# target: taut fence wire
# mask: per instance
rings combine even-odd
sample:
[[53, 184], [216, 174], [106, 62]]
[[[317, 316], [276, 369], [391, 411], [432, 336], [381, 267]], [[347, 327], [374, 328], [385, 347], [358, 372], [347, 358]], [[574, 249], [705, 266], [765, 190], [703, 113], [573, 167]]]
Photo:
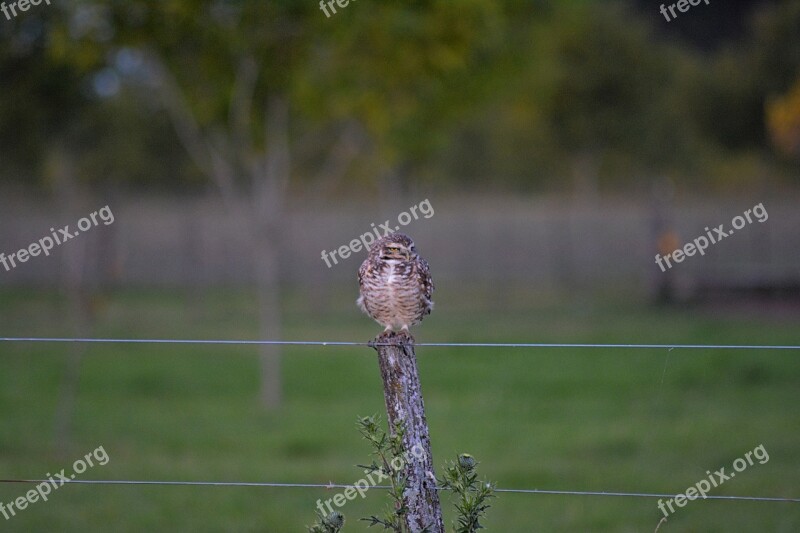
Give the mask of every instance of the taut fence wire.
[[[0, 342], [13, 343], [98, 343], [121, 344], [182, 344], [205, 345], [272, 345], [333, 347], [338, 346], [391, 346], [392, 343], [335, 341], [252, 340], [230, 339], [140, 339], [102, 338], [30, 337], [0, 337]], [[414, 343], [415, 347], [505, 348], [643, 349], [728, 350], [800, 350], [800, 345], [667, 344], [531, 343], [461, 343], [441, 342], [437, 343]], [[70, 480], [64, 483], [84, 485], [190, 486], [195, 487], [303, 488], [346, 489], [351, 485], [335, 483], [307, 483], [248, 482], [135, 480]], [[496, 492], [517, 494], [638, 498], [673, 498], [675, 494], [608, 491], [591, 491], [534, 489], [496, 488]], [[800, 498], [756, 496], [706, 495], [704, 499], [713, 500], [800, 503]], [[0, 479], [0, 484], [35, 484], [49, 482], [49, 480], [31, 479]], [[377, 485], [373, 488], [386, 489], [390, 486]]]
[[[126, 344], [188, 344], [211, 345], [276, 345], [299, 346], [391, 346], [392, 343], [336, 341], [317, 341], [210, 339], [125, 339], [115, 338], [13, 337], [0, 337], [0, 342], [59, 343], [103, 343]], [[474, 347], [497, 348], [563, 348], [649, 349], [692, 349], [699, 350], [714, 349], [759, 350], [800, 350], [800, 345], [736, 345], [702, 344], [607, 344], [585, 343], [457, 343], [442, 342], [438, 343], [414, 343], [415, 347], [456, 347], [465, 348]]]
[[[189, 481], [156, 481], [134, 480], [68, 480], [64, 484], [102, 485], [185, 486], [216, 487], [304, 488], [345, 489], [353, 486], [337, 483], [318, 484], [313, 483], [239, 482]], [[605, 491], [583, 491], [531, 489], [497, 488], [494, 492], [505, 493], [551, 495], [644, 498], [672, 498], [676, 494]], [[706, 495], [704, 499], [715, 500], [756, 501], [769, 502], [800, 503], [800, 498], [749, 496], [721, 495]], [[49, 483], [49, 480], [29, 479], [0, 479], [0, 484], [28, 484]], [[392, 487], [385, 485], [377, 485], [371, 488], [388, 489]], [[449, 490], [445, 489], [437, 487], [437, 490]]]

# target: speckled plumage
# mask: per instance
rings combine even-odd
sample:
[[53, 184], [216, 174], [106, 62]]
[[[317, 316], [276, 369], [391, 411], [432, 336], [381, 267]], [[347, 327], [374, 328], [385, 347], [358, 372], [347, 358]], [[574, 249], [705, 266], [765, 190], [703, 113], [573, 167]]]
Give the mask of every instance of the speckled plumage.
[[406, 235], [399, 233], [391, 233], [373, 243], [366, 259], [362, 264], [358, 273], [360, 296], [357, 301], [361, 309], [376, 321], [385, 327], [385, 331], [390, 331], [396, 328], [406, 330], [411, 326], [419, 323], [434, 308], [431, 298], [434, 287], [430, 274], [428, 263], [417, 254], [413, 241]]

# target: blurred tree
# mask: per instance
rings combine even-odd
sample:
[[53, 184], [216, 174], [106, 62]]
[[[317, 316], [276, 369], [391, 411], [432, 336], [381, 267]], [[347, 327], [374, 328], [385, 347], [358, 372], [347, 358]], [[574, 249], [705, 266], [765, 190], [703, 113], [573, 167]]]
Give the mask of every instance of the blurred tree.
[[800, 3], [788, 2], [764, 10], [756, 16], [754, 23], [754, 45], [752, 53], [760, 96], [761, 111], [766, 114], [766, 129], [774, 145], [786, 155], [800, 160]]
[[[566, 151], [572, 163], [572, 176], [577, 190], [592, 193], [599, 190], [598, 181], [604, 166], [612, 169], [605, 175], [623, 179], [663, 169], [682, 159], [693, 136], [672, 93], [683, 59], [679, 52], [653, 38], [650, 27], [639, 18], [636, 12], [619, 3], [575, 5], [559, 17], [559, 23], [551, 25], [555, 33], [550, 40], [551, 47], [546, 54], [555, 58], [556, 65], [552, 93], [546, 109], [551, 132], [559, 146]], [[627, 167], [617, 164], [620, 160], [626, 162]]]
[[[328, 19], [315, 3], [292, 0], [264, 3], [220, 0], [114, 1], [75, 0], [58, 24], [48, 30], [51, 55], [80, 69], [95, 69], [96, 90], [100, 93], [119, 91], [118, 82], [163, 105], [190, 159], [216, 187], [232, 215], [241, 217], [253, 247], [263, 338], [280, 338], [279, 262], [284, 209], [290, 182], [290, 144], [317, 140], [307, 130], [322, 127], [339, 135], [325, 145], [333, 151], [321, 168], [326, 181], [335, 181], [370, 141], [373, 167], [391, 175], [434, 150], [446, 129], [483, 81], [472, 68], [489, 62], [488, 48], [499, 36], [499, 8], [478, 0], [468, 0], [456, 6], [444, 0], [394, 4], [353, 5]], [[262, 348], [262, 400], [272, 408], [280, 402], [279, 355], [275, 346]], [[292, 115], [305, 129], [289, 128]]]
[[653, 38], [647, 24], [620, 2], [562, 2], [532, 9], [526, 16], [516, 12], [504, 43], [509, 75], [503, 76], [489, 105], [477, 111], [463, 131], [468, 142], [451, 158], [463, 172], [490, 172], [519, 188], [554, 186], [553, 177], [571, 176], [573, 188], [589, 192], [598, 190], [600, 178], [613, 176], [618, 183], [628, 183], [630, 178], [678, 165], [689, 159], [696, 136], [676, 91], [677, 81], [689, 67], [685, 53]]
[[[84, 89], [82, 82], [87, 70], [74, 62], [55, 56], [50, 48], [53, 34], [63, 16], [55, 7], [51, 10], [33, 10], [30, 15], [3, 22], [0, 26], [0, 121], [5, 127], [0, 128], [0, 153], [4, 161], [3, 175], [38, 182], [49, 151], [53, 150], [76, 154], [78, 147], [69, 142], [84, 111], [93, 104], [93, 99]], [[84, 63], [91, 69], [88, 58]]]
[[298, 95], [314, 116], [345, 120], [354, 117], [366, 130], [370, 143], [370, 161], [365, 172], [382, 177], [383, 186], [394, 179], [400, 187], [407, 185], [412, 169], [420, 169], [445, 143], [463, 113], [490, 94], [491, 83], [501, 83], [495, 64], [503, 58], [500, 54], [505, 23], [503, 3], [466, 0], [455, 3], [445, 0], [393, 2], [354, 5], [325, 22], [325, 28], [319, 29], [313, 45], [314, 56], [298, 82]]
[[[266, 5], [231, 0], [102, 2], [79, 0], [60, 7], [31, 11], [0, 29], [5, 96], [0, 108], [4, 139], [0, 151], [15, 175], [35, 176], [43, 145], [60, 132], [56, 117], [72, 141], [79, 174], [135, 183], [200, 183], [202, 175], [228, 197], [253, 199], [254, 168], [267, 164], [267, 108], [283, 100], [292, 119], [285, 136], [297, 156], [292, 168], [294, 187], [329, 192], [341, 187], [347, 177], [354, 189], [391, 186], [408, 185], [419, 177], [462, 184], [477, 183], [489, 176], [518, 188], [554, 186], [551, 176], [567, 175], [589, 191], [611, 175], [622, 185], [643, 172], [705, 174], [707, 160], [731, 160], [766, 147], [763, 124], [764, 100], [786, 93], [798, 70], [798, 3], [765, 3], [761, 10], [741, 7], [728, 26], [736, 29], [746, 13], [753, 13], [753, 31], [727, 46], [717, 37], [713, 53], [677, 47], [658, 37], [652, 26], [665, 24], [652, 9], [636, 12], [625, 1], [537, 2], [421, 1], [363, 6], [354, 2], [327, 18], [315, 3], [285, 0]], [[167, 109], [175, 132], [167, 131], [163, 108]], [[178, 152], [176, 137], [196, 167]]]
[[[106, 62], [102, 55], [85, 47], [74, 54], [71, 41], [63, 42], [67, 35], [80, 34], [82, 25], [90, 25], [91, 19], [80, 11], [70, 12], [66, 7], [53, 6], [46, 9], [32, 10], [0, 26], [0, 136], [0, 157], [4, 163], [0, 169], [0, 178], [24, 183], [35, 188], [53, 190], [55, 180], [52, 174], [51, 153], [60, 152], [59, 157], [69, 157], [77, 181], [95, 188], [111, 184], [172, 186], [197, 183], [197, 172], [186, 166], [186, 159], [170, 124], [150, 101], [120, 87], [120, 79], [114, 71], [105, 68]], [[142, 153], [155, 154], [157, 157], [141, 157]]]
[[780, 2], [772, 6], [767, 6], [755, 12], [751, 21], [751, 30], [748, 42], [743, 43], [743, 55], [754, 70], [752, 75], [761, 95], [784, 94], [795, 83], [800, 72], [800, 2]]
[[767, 126], [773, 142], [779, 151], [800, 161], [800, 80], [798, 80], [794, 87], [784, 96], [773, 100], [767, 103]]
[[[108, 4], [81, 1], [78, 8], [102, 12], [105, 23], [111, 27], [113, 37], [106, 41], [93, 39], [90, 44], [112, 59], [107, 67], [125, 76], [126, 81], [157, 97], [169, 115], [178, 137], [194, 163], [216, 187], [231, 215], [239, 217], [251, 243], [258, 296], [262, 339], [281, 339], [279, 262], [285, 201], [289, 179], [289, 126], [291, 79], [307, 55], [308, 26], [306, 22], [315, 7], [307, 3], [282, 1], [265, 4], [249, 2], [171, 0], [164, 2], [115, 2]], [[262, 346], [261, 403], [273, 409], [281, 404], [280, 353], [276, 346]]]
[[[637, 6], [642, 18], [651, 20], [652, 24], [660, 35], [668, 36], [672, 42], [683, 41], [703, 51], [712, 51], [729, 45], [734, 42], [746, 41], [746, 29], [755, 10], [769, 4], [778, 4], [783, 0], [726, 0], [722, 10], [711, 1], [698, 9], [693, 9], [667, 22], [659, 10], [660, 2], [656, 4], [651, 0], [631, 0], [632, 4]], [[669, 5], [675, 2], [662, 2]]]
[[[53, 51], [54, 36], [59, 30], [64, 14], [57, 6], [52, 9], [33, 10], [26, 16], [0, 23], [0, 116], [0, 156], [3, 162], [2, 175], [44, 188], [53, 194], [61, 216], [67, 219], [87, 212], [91, 193], [83, 184], [77, 169], [82, 147], [75, 139], [75, 134], [84, 123], [85, 113], [96, 105], [96, 101], [83, 84], [86, 74], [100, 63], [99, 58], [84, 56], [78, 61], [66, 59]], [[87, 263], [89, 239], [83, 239], [76, 245], [65, 248], [59, 279], [60, 286], [67, 300], [65, 320], [76, 337], [89, 337], [94, 323], [94, 306], [96, 299], [96, 285], [89, 281]], [[73, 412], [80, 375], [80, 366], [84, 347], [75, 345], [69, 351], [60, 385], [54, 420], [57, 451], [64, 456], [69, 453]]]
[[699, 132], [698, 149], [708, 156], [709, 164], [706, 174], [728, 183], [738, 178], [753, 181], [761, 178], [763, 173], [754, 168], [750, 161], [768, 161], [770, 139], [768, 133], [766, 112], [770, 101], [774, 101], [789, 92], [800, 71], [800, 5], [796, 2], [766, 3], [758, 9], [754, 9], [747, 25], [749, 30], [740, 41], [723, 47], [713, 55], [696, 58], [697, 67], [689, 77], [687, 97], [682, 99], [690, 119]]
[[560, 19], [559, 12], [565, 9], [559, 3], [539, 1], [535, 2], [505, 2], [504, 9], [505, 22], [503, 38], [493, 56], [490, 69], [485, 69], [487, 85], [485, 89], [491, 96], [484, 102], [462, 113], [456, 129], [438, 163], [445, 167], [439, 173], [464, 186], [485, 186], [486, 177], [491, 175], [496, 186], [504, 182], [519, 188], [530, 188], [534, 184], [541, 186], [556, 169], [560, 148], [549, 130], [547, 108], [555, 90], [556, 58], [548, 54], [546, 49], [555, 33], [551, 27]]

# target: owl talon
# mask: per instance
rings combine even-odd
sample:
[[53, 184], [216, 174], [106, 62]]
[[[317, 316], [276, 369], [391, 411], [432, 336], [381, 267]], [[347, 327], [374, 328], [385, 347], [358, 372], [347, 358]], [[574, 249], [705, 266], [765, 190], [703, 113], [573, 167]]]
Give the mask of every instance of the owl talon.
[[414, 345], [415, 341], [414, 337], [410, 333], [407, 328], [403, 328], [399, 334], [396, 337], [400, 345]]
[[392, 331], [384, 331], [375, 338], [367, 342], [367, 345], [372, 348], [377, 350], [381, 346], [389, 345], [403, 348], [407, 346], [412, 346], [416, 343], [414, 337], [407, 331], [394, 332]]
[[392, 331], [387, 329], [370, 341], [369, 341], [367, 345], [377, 350], [380, 346], [391, 342], [390, 340], [392, 336]]

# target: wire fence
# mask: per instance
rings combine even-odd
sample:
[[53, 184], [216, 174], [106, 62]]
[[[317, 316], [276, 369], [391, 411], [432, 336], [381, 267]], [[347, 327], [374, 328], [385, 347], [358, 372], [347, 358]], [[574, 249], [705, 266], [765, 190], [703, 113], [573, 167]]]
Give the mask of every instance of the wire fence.
[[[0, 342], [39, 343], [102, 343], [125, 344], [168, 344], [247, 345], [327, 346], [390, 346], [395, 344], [377, 342], [257, 340], [223, 339], [137, 339], [103, 338], [29, 337], [0, 337]], [[476, 347], [501, 348], [565, 348], [588, 349], [640, 349], [747, 350], [800, 350], [800, 345], [725, 345], [703, 344], [627, 344], [571, 343], [415, 343], [414, 346], [471, 348]], [[69, 480], [64, 483], [84, 485], [188, 486], [198, 487], [232, 487], [345, 489], [352, 486], [338, 483], [319, 484], [315, 483], [241, 482], [137, 480]], [[567, 490], [496, 488], [497, 493], [547, 495], [612, 497], [633, 498], [673, 498], [675, 494], [610, 491], [587, 491]], [[705, 495], [703, 499], [712, 500], [800, 503], [800, 498], [759, 496]], [[37, 484], [49, 481], [37, 479], [0, 479], [0, 484]], [[387, 489], [392, 488], [384, 485], [377, 485], [372, 488]]]
[[[68, 480], [64, 484], [101, 485], [130, 485], [161, 486], [228, 487], [293, 488], [345, 489], [354, 486], [337, 483], [320, 484], [314, 483], [240, 482], [186, 481], [108, 480]], [[504, 493], [553, 495], [646, 498], [672, 498], [676, 494], [603, 491], [582, 491], [535, 489], [494, 488], [495, 492]], [[795, 503], [800, 503], [800, 498], [722, 495], [704, 495], [703, 499], [718, 500], [753, 501]], [[0, 484], [30, 484], [49, 483], [49, 480], [29, 479], [0, 479]], [[389, 485], [375, 485], [370, 488], [391, 489]], [[437, 486], [436, 490], [450, 490]]]
[[[13, 337], [0, 337], [0, 342], [73, 343], [153, 344], [247, 345], [325, 346], [392, 346], [397, 344], [384, 342], [324, 341], [259, 340], [191, 339], [127, 339], [115, 338]], [[416, 343], [412, 344], [417, 347], [458, 347], [462, 348], [473, 347], [498, 348], [575, 348], [586, 349], [590, 348], [611, 349], [695, 349], [700, 350], [713, 349], [760, 350], [800, 350], [800, 345], [725, 345], [703, 344], [607, 344], [585, 343], [450, 343], [446, 342], [436, 343]]]

